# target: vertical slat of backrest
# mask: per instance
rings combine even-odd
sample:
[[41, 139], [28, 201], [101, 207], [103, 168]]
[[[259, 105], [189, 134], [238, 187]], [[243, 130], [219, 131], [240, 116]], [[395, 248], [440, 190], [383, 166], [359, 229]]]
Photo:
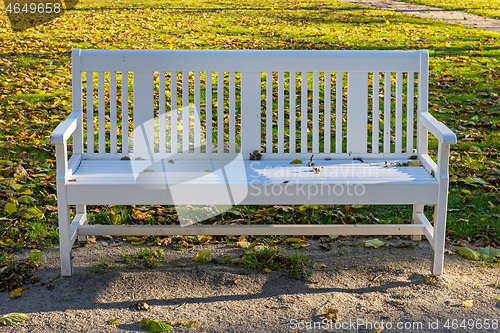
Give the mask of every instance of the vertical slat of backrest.
[[[420, 71], [418, 75], [418, 106], [417, 115], [424, 112], [428, 112], [428, 80], [429, 70], [428, 59], [428, 55], [427, 51], [421, 51], [420, 67]], [[425, 127], [421, 125], [420, 120], [420, 116], [417, 119], [417, 147], [418, 153], [423, 154], [428, 154], [428, 131]]]
[[284, 115], [284, 72], [279, 72], [278, 75], [278, 121], [277, 141], [278, 147], [278, 153], [284, 153], [284, 120], [285, 122]]
[[122, 153], [126, 155], [129, 151], [129, 139], [128, 132], [129, 121], [128, 112], [129, 108], [128, 91], [128, 72], [124, 70], [121, 74], [121, 95], [122, 129], [122, 135], [121, 139], [122, 143]]
[[94, 117], [93, 94], [93, 72], [89, 71], [86, 73], [86, 77], [87, 111], [87, 153], [92, 154], [94, 153]]
[[401, 72], [396, 72], [396, 105], [395, 112], [396, 110], [395, 119], [395, 153], [402, 153], [402, 138], [403, 134], [402, 127], [403, 123], [402, 100], [402, 82], [403, 80]]
[[260, 152], [261, 148], [261, 74], [258, 72], [242, 72], [241, 75], [241, 152], [245, 158], [255, 150]]
[[212, 140], [213, 142], [212, 133], [212, 122], [213, 118], [212, 113], [212, 72], [206, 72], [206, 76], [205, 80], [206, 82], [205, 86], [206, 90], [206, 112], [205, 116], [206, 122], [206, 153], [212, 153]]
[[75, 154], [79, 154], [83, 153], [83, 110], [82, 87], [82, 73], [80, 67], [80, 50], [73, 50], [72, 55], [72, 111], [79, 113], [79, 122], [75, 130], [73, 138], [73, 151]]
[[336, 75], [336, 130], [335, 134], [336, 138], [336, 153], [342, 153], [342, 124], [343, 120], [342, 119], [343, 97], [343, 89], [342, 85], [343, 81], [343, 72], [337, 72]]
[[331, 153], [331, 146], [330, 148], [331, 142], [331, 72], [325, 72], [324, 89], [324, 147], [324, 153]]
[[194, 153], [200, 153], [201, 141], [200, 137], [201, 133], [201, 122], [200, 118], [201, 114], [200, 105], [200, 93], [201, 89], [200, 84], [200, 72], [196, 71], [194, 74], [194, 109], [195, 107], [194, 114]]
[[134, 147], [134, 153], [149, 154], [154, 154], [154, 79], [153, 72], [148, 72], [138, 71], [133, 74], [134, 85], [133, 83], [133, 99], [134, 133], [133, 137]]
[[110, 153], [117, 153], [117, 121], [116, 98], [116, 72], [112, 71], [110, 74], [110, 97], [109, 95], [110, 101]]
[[319, 72], [313, 72], [313, 85], [312, 89], [313, 97], [312, 123], [312, 153], [319, 153]]
[[98, 74], [98, 145], [99, 153], [102, 154], [106, 152], [105, 137], [106, 137], [105, 124], [105, 81], [104, 72], [100, 71]]
[[190, 129], [189, 106], [189, 73], [185, 71], [182, 74], [182, 125], [183, 123], [182, 130], [182, 149], [183, 153], [189, 152], [189, 139]]
[[413, 153], [413, 140], [414, 116], [413, 118], [414, 110], [414, 73], [409, 71], [407, 81], [407, 149], [406, 147], [407, 153]]
[[159, 118], [158, 122], [159, 128], [159, 153], [166, 153], [166, 115], [165, 108], [166, 104], [165, 81], [165, 72], [159, 71], [159, 89], [158, 93], [159, 95], [159, 109], [158, 116]]
[[379, 117], [380, 111], [379, 113], [380, 108], [379, 103], [379, 76], [380, 76], [379, 72], [373, 72], [372, 107], [372, 153], [379, 153]]
[[218, 72], [217, 77], [217, 149], [218, 153], [224, 153], [224, 72]]
[[301, 153], [308, 153], [308, 135], [307, 131], [308, 111], [308, 72], [302, 72], [301, 75], [301, 132]]
[[348, 85], [347, 92], [348, 96], [347, 105], [347, 153], [367, 153], [367, 128], [368, 106], [368, 73], [364, 72], [350, 72], [348, 75]]
[[172, 70], [171, 75], [171, 82], [170, 86], [171, 90], [170, 92], [171, 96], [170, 122], [171, 126], [170, 125], [171, 131], [171, 153], [173, 154], [178, 153], [177, 135], [178, 121], [177, 113], [178, 113], [177, 106], [178, 108], [177, 84], [177, 72]]
[[236, 144], [236, 133], [235, 129], [236, 121], [235, 94], [235, 72], [231, 71], [229, 74], [229, 153], [234, 153]]
[[385, 72], [384, 77], [384, 130], [383, 147], [384, 145], [383, 153], [390, 153], [391, 144], [391, 140], [390, 136], [391, 132], [390, 128], [391, 124], [391, 72]]
[[272, 72], [267, 72], [266, 75], [266, 153], [272, 153], [272, 149], [273, 127], [273, 94], [272, 96], [273, 91], [273, 87]]
[[296, 153], [296, 131], [297, 133], [296, 124], [296, 72], [290, 72], [290, 84], [289, 107], [289, 115], [290, 119], [289, 124], [289, 153]]

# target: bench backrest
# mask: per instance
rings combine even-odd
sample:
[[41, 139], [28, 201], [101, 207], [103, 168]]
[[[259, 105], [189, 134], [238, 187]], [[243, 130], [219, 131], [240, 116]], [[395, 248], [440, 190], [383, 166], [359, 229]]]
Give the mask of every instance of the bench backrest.
[[303, 51], [287, 50], [271, 51], [249, 50], [80, 50], [73, 50], [73, 110], [82, 112], [82, 119], [74, 137], [74, 152], [112, 156], [131, 153], [168, 155], [177, 154], [193, 157], [208, 154], [216, 156], [259, 150], [271, 158], [285, 154], [297, 156], [315, 154], [362, 156], [374, 154], [411, 155], [414, 149], [421, 150], [426, 149], [426, 138], [417, 143], [426, 132], [417, 127], [417, 112], [426, 112], [428, 96], [428, 53], [424, 51]]

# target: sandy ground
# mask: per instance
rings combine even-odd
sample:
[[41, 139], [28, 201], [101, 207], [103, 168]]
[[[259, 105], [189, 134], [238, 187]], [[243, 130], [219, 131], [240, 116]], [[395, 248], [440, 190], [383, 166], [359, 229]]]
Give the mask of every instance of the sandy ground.
[[[0, 314], [15, 312], [27, 313], [32, 319], [16, 327], [1, 328], [0, 332], [143, 332], [138, 323], [143, 317], [175, 323], [193, 319], [197, 324], [190, 329], [174, 325], [175, 331], [206, 332], [367, 332], [371, 325], [386, 323], [386, 332], [499, 332], [491, 324], [500, 321], [500, 290], [495, 288], [494, 283], [500, 280], [500, 269], [496, 267], [483, 267], [478, 263], [447, 253], [445, 263], [446, 273], [430, 283], [425, 281], [430, 275], [432, 249], [426, 241], [419, 243], [396, 238], [386, 241], [393, 246], [403, 242], [415, 245], [408, 248], [385, 247], [371, 250], [364, 247], [362, 238], [355, 240], [352, 246], [336, 244], [329, 250], [321, 249], [319, 240], [310, 240], [311, 247], [299, 250], [312, 260], [305, 268], [312, 271], [308, 281], [293, 279], [285, 272], [276, 271], [265, 273], [224, 263], [222, 255], [232, 254], [232, 258], [239, 258], [244, 250], [224, 243], [203, 245], [181, 251], [164, 249], [168, 260], [155, 269], [135, 268], [120, 262], [124, 251], [134, 253], [142, 247], [123, 243], [117, 247], [108, 246], [111, 241], [100, 240], [93, 244], [73, 250], [75, 271], [73, 277], [56, 279], [54, 289], [48, 290], [47, 283], [59, 274], [58, 249], [49, 250], [45, 256], [46, 263], [35, 274], [41, 275], [41, 282], [32, 285], [17, 299], [10, 299], [6, 292], [0, 294]], [[321, 323], [328, 308], [339, 310], [340, 322], [328, 326]], [[211, 261], [203, 265], [191, 261], [198, 251], [211, 248]], [[148, 311], [132, 311], [128, 306], [142, 300], [152, 307]], [[109, 266], [102, 271], [95, 273], [95, 267], [102, 258]], [[473, 300], [473, 307], [467, 308], [461, 304], [465, 300]], [[491, 329], [478, 329], [489, 319]], [[106, 325], [113, 318], [119, 318], [119, 324]], [[282, 244], [283, 252], [291, 251], [288, 245]], [[318, 268], [321, 262], [326, 268]]]
[[493, 19], [472, 14], [461, 11], [448, 10], [441, 8], [389, 0], [339, 0], [345, 2], [355, 3], [376, 8], [390, 10], [421, 17], [446, 21], [453, 23], [456, 23], [471, 27], [500, 32], [500, 20]]

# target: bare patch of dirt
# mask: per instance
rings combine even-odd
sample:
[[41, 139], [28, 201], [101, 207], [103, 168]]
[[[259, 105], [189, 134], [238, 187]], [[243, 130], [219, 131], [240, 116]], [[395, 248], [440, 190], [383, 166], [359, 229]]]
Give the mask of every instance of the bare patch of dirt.
[[[371, 325], [385, 323], [387, 332], [390, 324], [395, 332], [499, 332], [490, 323], [500, 320], [500, 290], [493, 285], [500, 280], [500, 270], [496, 267], [484, 267], [478, 262], [447, 254], [445, 260], [445, 274], [434, 279], [430, 275], [432, 249], [425, 240], [419, 244], [405, 239], [392, 239], [387, 241], [389, 246], [373, 249], [364, 248], [363, 241], [368, 238], [347, 242], [335, 242], [328, 251], [323, 248], [318, 240], [309, 240], [309, 247], [298, 250], [311, 260], [304, 268], [312, 272], [307, 281], [294, 279], [287, 272], [277, 271], [267, 273], [227, 263], [230, 254], [232, 259], [240, 258], [244, 250], [228, 244], [198, 245], [182, 251], [163, 249], [166, 259], [151, 270], [123, 261], [124, 252], [134, 253], [147, 246], [134, 246], [124, 243], [117, 247], [108, 245], [114, 241], [101, 241], [73, 250], [75, 271], [73, 277], [53, 279], [59, 274], [58, 249], [51, 250], [45, 255], [46, 261], [36, 272], [42, 281], [31, 285], [18, 299], [10, 299], [7, 292], [0, 293], [0, 313], [21, 312], [29, 315], [31, 320], [15, 327], [3, 328], [3, 332], [145, 332], [138, 325], [143, 317], [172, 322], [176, 331], [205, 332], [287, 332], [296, 331], [319, 332], [367, 332]], [[196, 264], [192, 260], [200, 250], [212, 250], [207, 264]], [[327, 324], [323, 321], [328, 309], [338, 310], [336, 323]], [[145, 302], [150, 307], [148, 311], [135, 311], [129, 307], [137, 302]], [[180, 325], [181, 321], [197, 321], [193, 328], [186, 328]], [[286, 255], [296, 251], [287, 245], [280, 245]], [[488, 318], [491, 329], [479, 329], [480, 320], [483, 324]], [[475, 326], [471, 329], [451, 326], [462, 323]], [[464, 307], [463, 301], [472, 300], [472, 307]], [[118, 317], [118, 325], [108, 323]], [[402, 329], [396, 329], [396, 325], [408, 325]], [[47, 289], [50, 280], [55, 284]], [[403, 248], [395, 247], [403, 242]]]

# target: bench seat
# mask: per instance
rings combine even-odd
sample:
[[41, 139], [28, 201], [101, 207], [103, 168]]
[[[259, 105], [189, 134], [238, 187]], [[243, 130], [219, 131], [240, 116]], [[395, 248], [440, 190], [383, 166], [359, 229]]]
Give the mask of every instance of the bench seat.
[[[238, 193], [246, 193], [246, 197], [238, 200], [238, 204], [294, 204], [311, 203], [334, 204], [391, 204], [395, 203], [420, 204], [429, 204], [437, 202], [438, 181], [422, 166], [396, 166], [409, 160], [384, 160], [376, 159], [360, 161], [346, 160], [319, 160], [315, 162], [322, 168], [319, 174], [312, 172], [312, 167], [307, 167], [305, 161], [301, 164], [290, 164], [290, 159], [284, 160], [277, 159], [254, 161], [237, 158], [232, 160], [202, 160], [198, 159], [172, 160], [164, 159], [154, 162], [143, 160], [82, 160], [68, 184], [68, 199], [70, 204], [122, 204], [128, 200], [131, 204], [234, 204], [227, 196], [206, 194], [226, 192], [228, 186], [234, 190], [239, 186]], [[185, 195], [177, 193], [174, 201], [167, 185], [179, 188], [183, 187]], [[289, 196], [290, 192], [298, 195]], [[280, 185], [284, 189], [277, 189]]]

